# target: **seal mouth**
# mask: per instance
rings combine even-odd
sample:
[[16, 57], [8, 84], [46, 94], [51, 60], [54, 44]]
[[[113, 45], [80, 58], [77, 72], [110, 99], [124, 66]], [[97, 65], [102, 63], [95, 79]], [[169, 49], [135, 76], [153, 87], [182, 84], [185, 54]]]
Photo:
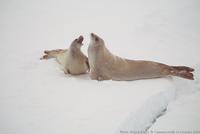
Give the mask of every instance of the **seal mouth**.
[[84, 39], [82, 35], [78, 37], [80, 38], [77, 39], [78, 44], [79, 42], [81, 45]]

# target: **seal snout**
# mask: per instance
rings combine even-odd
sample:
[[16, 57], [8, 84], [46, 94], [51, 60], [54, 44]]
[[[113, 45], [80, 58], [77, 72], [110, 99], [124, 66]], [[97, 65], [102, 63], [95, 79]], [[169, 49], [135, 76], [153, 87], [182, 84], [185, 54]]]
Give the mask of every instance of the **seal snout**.
[[80, 36], [79, 37], [77, 40], [78, 43], [82, 43], [84, 39], [82, 35]]
[[98, 36], [93, 33], [91, 33], [91, 38], [95, 40], [96, 41], [100, 40], [99, 39]]
[[91, 33], [91, 37], [94, 37], [96, 35], [93, 33]]

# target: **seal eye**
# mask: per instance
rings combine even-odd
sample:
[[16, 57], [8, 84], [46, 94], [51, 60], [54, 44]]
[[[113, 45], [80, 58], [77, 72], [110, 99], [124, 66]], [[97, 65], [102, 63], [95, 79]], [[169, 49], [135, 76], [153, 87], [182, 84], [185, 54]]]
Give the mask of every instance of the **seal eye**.
[[99, 41], [98, 37], [95, 37], [95, 41]]

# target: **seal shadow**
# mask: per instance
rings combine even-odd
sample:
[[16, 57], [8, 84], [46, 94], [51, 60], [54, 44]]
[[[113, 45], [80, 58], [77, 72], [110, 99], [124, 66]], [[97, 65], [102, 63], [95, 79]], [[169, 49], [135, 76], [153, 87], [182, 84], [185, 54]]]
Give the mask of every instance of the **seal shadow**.
[[77, 75], [65, 74], [61, 72], [60, 75], [61, 76], [67, 78], [74, 78], [78, 80], [91, 80], [89, 76], [89, 73]]
[[73, 77], [77, 79], [84, 80], [91, 80], [88, 73], [87, 74], [75, 75], [71, 75], [71, 77]]

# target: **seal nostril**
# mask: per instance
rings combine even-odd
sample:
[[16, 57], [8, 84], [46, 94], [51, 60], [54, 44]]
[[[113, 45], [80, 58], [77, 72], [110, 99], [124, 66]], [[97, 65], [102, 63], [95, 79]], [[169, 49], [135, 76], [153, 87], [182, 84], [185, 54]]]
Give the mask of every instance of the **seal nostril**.
[[95, 41], [99, 41], [99, 40], [96, 36]]
[[94, 33], [91, 33], [91, 36], [94, 37]]

